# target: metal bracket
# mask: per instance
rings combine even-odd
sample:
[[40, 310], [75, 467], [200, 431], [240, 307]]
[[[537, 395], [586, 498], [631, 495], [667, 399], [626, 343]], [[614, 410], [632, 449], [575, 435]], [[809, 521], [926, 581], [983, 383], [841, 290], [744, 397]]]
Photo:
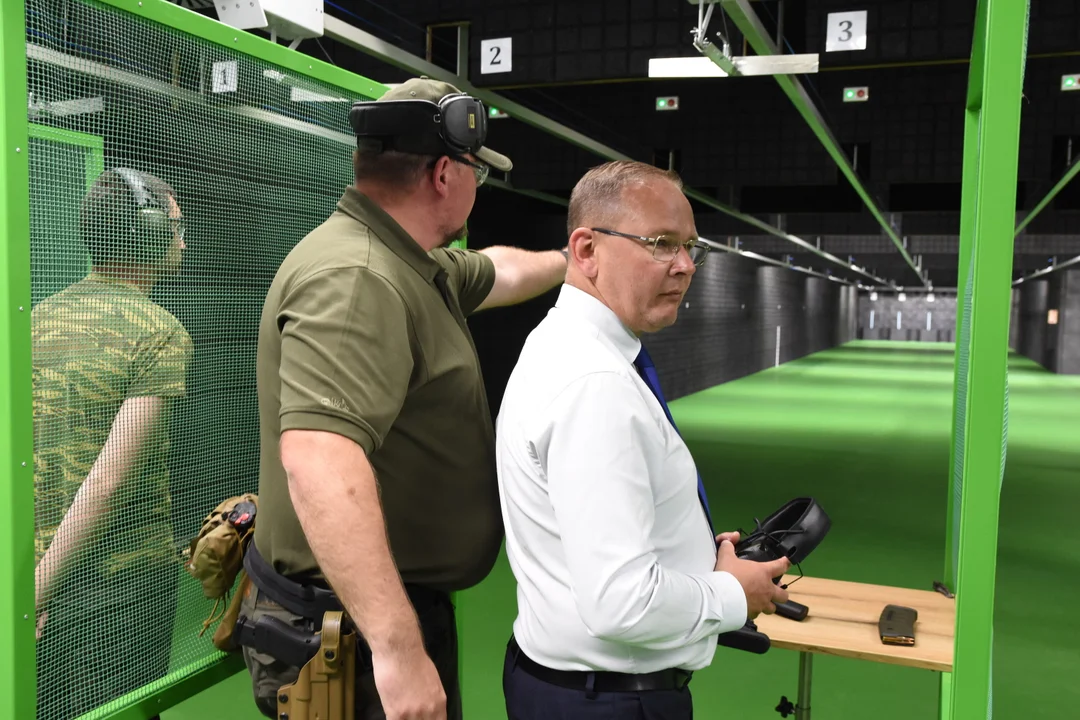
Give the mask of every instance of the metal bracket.
[[819, 53], [780, 55], [732, 56], [730, 40], [727, 35], [726, 20], [724, 32], [717, 31], [716, 36], [720, 39], [722, 44], [719, 48], [707, 38], [707, 34], [712, 15], [716, 5], [710, 3], [706, 12], [704, 2], [698, 5], [698, 25], [691, 31], [694, 47], [717, 66], [729, 77], [787, 74], [817, 73], [819, 69]]

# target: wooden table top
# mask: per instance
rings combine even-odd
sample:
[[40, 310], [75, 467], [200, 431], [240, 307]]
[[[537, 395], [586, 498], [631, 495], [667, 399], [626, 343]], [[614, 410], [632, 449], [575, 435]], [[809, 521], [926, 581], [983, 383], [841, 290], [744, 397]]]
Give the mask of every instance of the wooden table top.
[[[953, 670], [955, 618], [955, 601], [937, 592], [808, 577], [804, 577], [789, 588], [790, 599], [808, 605], [809, 615], [800, 622], [774, 615], [760, 615], [755, 621], [759, 630], [770, 636], [773, 647], [833, 655], [946, 672]], [[917, 609], [914, 646], [883, 645], [878, 632], [878, 618], [888, 603]], [[790, 575], [784, 577], [784, 583], [796, 579]]]

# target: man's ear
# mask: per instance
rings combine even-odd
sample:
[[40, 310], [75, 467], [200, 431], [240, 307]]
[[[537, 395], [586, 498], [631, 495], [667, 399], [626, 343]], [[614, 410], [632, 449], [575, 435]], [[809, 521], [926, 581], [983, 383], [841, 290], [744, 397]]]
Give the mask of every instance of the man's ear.
[[581, 227], [576, 229], [571, 233], [568, 243], [568, 251], [573, 262], [587, 278], [595, 278], [598, 272], [595, 234], [588, 228]]
[[445, 197], [450, 193], [450, 180], [449, 176], [452, 162], [448, 156], [441, 156], [435, 163], [433, 168], [428, 171], [433, 186], [435, 190], [440, 196]]

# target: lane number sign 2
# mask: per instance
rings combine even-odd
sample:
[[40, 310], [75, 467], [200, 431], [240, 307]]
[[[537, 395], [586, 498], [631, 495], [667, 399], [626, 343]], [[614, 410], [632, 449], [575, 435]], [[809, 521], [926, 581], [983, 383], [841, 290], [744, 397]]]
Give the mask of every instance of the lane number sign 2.
[[507, 37], [503, 38], [481, 40], [481, 74], [490, 74], [512, 72], [512, 38]]
[[858, 50], [865, 50], [867, 38], [867, 11], [855, 11], [853, 12], [829, 13], [827, 20], [827, 29], [826, 52]]

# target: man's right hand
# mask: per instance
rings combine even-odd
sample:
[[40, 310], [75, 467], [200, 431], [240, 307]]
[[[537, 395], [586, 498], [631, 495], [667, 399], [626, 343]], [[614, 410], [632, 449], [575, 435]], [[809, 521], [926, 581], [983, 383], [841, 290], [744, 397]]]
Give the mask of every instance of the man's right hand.
[[759, 562], [740, 559], [735, 555], [734, 546], [730, 541], [724, 539], [718, 550], [715, 571], [730, 573], [739, 581], [746, 595], [748, 618], [752, 620], [761, 613], [770, 614], [775, 613], [775, 603], [788, 601], [788, 592], [772, 582], [774, 578], [781, 577], [790, 567], [790, 561], [786, 557], [767, 562]]
[[372, 654], [374, 680], [387, 720], [446, 720], [447, 716], [445, 691], [438, 673], [432, 661], [421, 646], [417, 650], [393, 652], [382, 655]]

